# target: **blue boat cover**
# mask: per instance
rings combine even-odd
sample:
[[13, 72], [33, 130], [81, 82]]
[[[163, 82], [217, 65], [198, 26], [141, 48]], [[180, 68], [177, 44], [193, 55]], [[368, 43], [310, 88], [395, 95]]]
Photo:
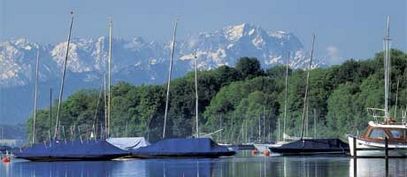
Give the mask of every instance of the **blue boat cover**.
[[16, 157], [21, 158], [32, 160], [37, 160], [68, 159], [76, 159], [80, 160], [95, 159], [107, 159], [116, 157], [125, 156], [129, 154], [128, 152], [120, 149], [110, 144], [104, 140], [90, 140], [82, 142], [78, 140], [72, 141], [54, 141], [49, 143], [41, 144], [33, 144], [32, 146], [26, 147], [14, 153]]
[[349, 152], [349, 148], [348, 144], [344, 142], [339, 139], [305, 139], [301, 140], [298, 140], [278, 146], [272, 146], [270, 147], [270, 151], [275, 153], [290, 154], [308, 154], [312, 153], [316, 154], [325, 153], [335, 153], [344, 154], [347, 152]]
[[141, 156], [145, 155], [150, 156], [215, 156], [232, 155], [236, 152], [230, 151], [227, 147], [221, 146], [216, 143], [210, 138], [173, 138], [171, 139], [164, 139], [157, 142], [148, 146], [137, 149], [132, 151], [132, 154], [136, 156], [139, 155]]
[[350, 146], [339, 139], [302, 139], [304, 140], [299, 140], [289, 143], [283, 145], [279, 148], [298, 149], [348, 149], [349, 147]]

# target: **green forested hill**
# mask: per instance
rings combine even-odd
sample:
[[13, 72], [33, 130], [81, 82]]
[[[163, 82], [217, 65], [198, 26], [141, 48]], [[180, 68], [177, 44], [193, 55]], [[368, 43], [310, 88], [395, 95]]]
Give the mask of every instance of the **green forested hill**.
[[[199, 103], [201, 132], [208, 133], [223, 129], [218, 133], [212, 135], [217, 141], [226, 142], [240, 142], [261, 140], [275, 140], [282, 130], [285, 96], [285, 66], [276, 66], [262, 71], [259, 62], [255, 58], [240, 58], [236, 67], [223, 66], [213, 70], [199, 72]], [[324, 68], [313, 69], [310, 74], [310, 86], [308, 116], [308, 136], [314, 136], [314, 125], [319, 137], [343, 137], [349, 133], [356, 133], [363, 130], [369, 120], [374, 119], [366, 113], [366, 107], [375, 107], [382, 108], [384, 104], [383, 59], [383, 53], [379, 53], [371, 59], [359, 61], [351, 59], [340, 65]], [[143, 136], [152, 141], [159, 139], [161, 135], [164, 113], [166, 84], [160, 85], [145, 85], [137, 86], [122, 82], [112, 86], [112, 124], [111, 128], [112, 136]], [[88, 137], [92, 129], [97, 129], [99, 135], [104, 123], [104, 101], [99, 90], [82, 90], [72, 95], [64, 101], [61, 117], [62, 137], [69, 138]], [[195, 101], [194, 96], [194, 73], [190, 73], [185, 76], [174, 80], [171, 86], [169, 117], [167, 125], [167, 137], [182, 137], [191, 136], [194, 132]], [[286, 133], [292, 136], [299, 136], [300, 132], [306, 72], [299, 70], [289, 70], [288, 111], [286, 123]], [[401, 119], [402, 111], [406, 109], [407, 101], [407, 54], [397, 50], [392, 50], [391, 103], [391, 115], [397, 115], [396, 119]], [[54, 105], [51, 120], [47, 109], [38, 111], [37, 131], [37, 138], [41, 141], [48, 140], [49, 134], [53, 134], [54, 120], [56, 116], [56, 105]], [[32, 117], [27, 124], [28, 136], [31, 136], [31, 127]], [[399, 80], [397, 112], [395, 112], [396, 93]], [[314, 114], [317, 120], [314, 124]]]

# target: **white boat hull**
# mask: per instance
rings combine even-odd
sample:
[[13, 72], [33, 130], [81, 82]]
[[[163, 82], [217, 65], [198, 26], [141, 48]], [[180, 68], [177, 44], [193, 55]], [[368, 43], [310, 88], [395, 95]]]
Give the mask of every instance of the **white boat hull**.
[[[383, 157], [385, 156], [385, 152], [384, 147], [385, 149], [385, 144], [383, 143], [379, 143], [366, 141], [356, 138], [356, 148], [358, 148], [369, 149], [367, 150], [357, 150], [357, 156], [360, 157]], [[388, 152], [388, 156], [393, 157], [407, 157], [407, 144], [389, 144], [388, 147], [389, 148]], [[354, 137], [349, 136], [348, 139], [350, 150], [351, 157], [352, 156], [356, 155], [355, 154], [353, 147], [354, 140], [353, 142]], [[379, 148], [383, 148], [379, 150], [369, 150], [370, 149], [376, 149]]]

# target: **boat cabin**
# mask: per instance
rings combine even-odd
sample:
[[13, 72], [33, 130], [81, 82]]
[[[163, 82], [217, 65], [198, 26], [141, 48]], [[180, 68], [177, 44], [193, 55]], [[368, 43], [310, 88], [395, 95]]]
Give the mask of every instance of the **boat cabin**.
[[365, 132], [360, 136], [360, 138], [367, 141], [376, 142], [380, 142], [380, 143], [384, 142], [385, 137], [387, 137], [389, 142], [389, 144], [396, 144], [403, 143], [401, 144], [407, 143], [407, 125], [397, 124], [398, 125], [392, 124], [381, 124], [375, 123], [371, 121]]

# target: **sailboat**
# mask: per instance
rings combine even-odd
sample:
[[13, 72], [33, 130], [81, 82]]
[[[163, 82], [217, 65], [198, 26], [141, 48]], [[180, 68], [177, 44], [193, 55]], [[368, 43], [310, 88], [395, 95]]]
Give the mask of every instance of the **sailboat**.
[[[67, 42], [66, 53], [64, 62], [60, 93], [59, 94], [59, 98], [55, 130], [54, 139], [44, 143], [36, 143], [35, 138], [35, 121], [36, 103], [34, 103], [33, 135], [32, 140], [32, 144], [19, 150], [14, 153], [15, 157], [29, 160], [34, 161], [60, 161], [87, 160], [91, 161], [96, 160], [109, 160], [120, 157], [127, 156], [129, 153], [112, 145], [103, 139], [99, 140], [87, 140], [83, 141], [82, 139], [78, 140], [60, 140], [58, 135], [59, 133], [59, 117], [61, 109], [61, 105], [66, 72], [69, 49], [74, 17], [73, 16], [73, 12], [71, 12], [71, 20]], [[36, 72], [38, 73], [38, 69]], [[37, 63], [38, 65], [38, 58]]]
[[[368, 122], [368, 126], [364, 133], [360, 137], [352, 136], [348, 136], [350, 151], [351, 156], [366, 157], [375, 157], [379, 156], [383, 157], [385, 154], [385, 138], [389, 139], [388, 140], [388, 150], [389, 156], [398, 157], [407, 157], [407, 122], [398, 122], [390, 115], [389, 110], [389, 103], [390, 81], [391, 72], [390, 71], [391, 66], [390, 41], [390, 19], [391, 18], [387, 17], [387, 24], [386, 35], [384, 39], [384, 47], [385, 51], [384, 58], [384, 64], [385, 96], [385, 109], [373, 108], [367, 108], [367, 111], [371, 113], [375, 120]], [[364, 149], [362, 150], [358, 150], [355, 153], [353, 147]], [[378, 118], [383, 118], [383, 121], [378, 121]], [[403, 119], [406, 117], [404, 112]], [[353, 144], [355, 139], [356, 145]], [[407, 112], [407, 106], [406, 109]]]
[[112, 48], [113, 36], [112, 32], [113, 24], [112, 20], [110, 17], [109, 24], [109, 43], [107, 67], [108, 72], [107, 77], [107, 85], [104, 94], [105, 92], [105, 99], [107, 96], [107, 101], [105, 101], [105, 111], [106, 137], [107, 137], [106, 141], [116, 147], [126, 151], [146, 146], [150, 144], [144, 137], [112, 137], [110, 132], [111, 126], [111, 85], [112, 81], [111, 77], [112, 53]]
[[271, 144], [255, 143], [254, 146], [255, 147], [257, 152], [264, 153], [262, 154], [268, 155], [270, 152], [269, 148], [272, 146], [279, 146], [282, 144], [286, 143], [286, 139], [290, 137], [286, 134], [286, 124], [287, 114], [288, 94], [288, 80], [289, 68], [290, 60], [289, 62], [290, 54], [287, 58], [285, 74], [285, 96], [284, 111], [283, 124], [283, 128], [282, 139], [281, 137], [280, 128], [281, 130], [281, 125], [279, 119], [278, 122], [278, 131], [279, 137], [278, 135], [278, 140], [275, 144]]
[[195, 114], [195, 129], [196, 133], [195, 138], [166, 138], [166, 123], [168, 114], [169, 100], [169, 92], [171, 80], [173, 64], [176, 31], [177, 29], [178, 20], [176, 20], [174, 27], [171, 53], [170, 57], [170, 61], [166, 97], [166, 102], [164, 120], [163, 129], [162, 140], [148, 146], [142, 147], [135, 150], [131, 151], [133, 157], [144, 158], [160, 158], [183, 157], [207, 157], [214, 158], [222, 156], [230, 156], [235, 154], [236, 152], [231, 150], [224, 146], [219, 145], [211, 139], [199, 136], [198, 106], [198, 98], [197, 67], [197, 58], [195, 53], [195, 99], [196, 103], [195, 108], [196, 113]]
[[[346, 154], [349, 150], [348, 144], [339, 139], [334, 139], [336, 138], [331, 139], [325, 138], [327, 139], [321, 139], [304, 137], [305, 126], [306, 120], [305, 122], [308, 112], [308, 99], [309, 83], [310, 71], [311, 69], [314, 50], [315, 34], [313, 34], [312, 42], [312, 46], [309, 65], [307, 73], [306, 84], [303, 106], [302, 119], [301, 137], [297, 140], [285, 143], [280, 143], [270, 146], [269, 148], [272, 153], [277, 153], [283, 155], [305, 155], [328, 154]], [[285, 132], [284, 134], [284, 140], [285, 138]]]

